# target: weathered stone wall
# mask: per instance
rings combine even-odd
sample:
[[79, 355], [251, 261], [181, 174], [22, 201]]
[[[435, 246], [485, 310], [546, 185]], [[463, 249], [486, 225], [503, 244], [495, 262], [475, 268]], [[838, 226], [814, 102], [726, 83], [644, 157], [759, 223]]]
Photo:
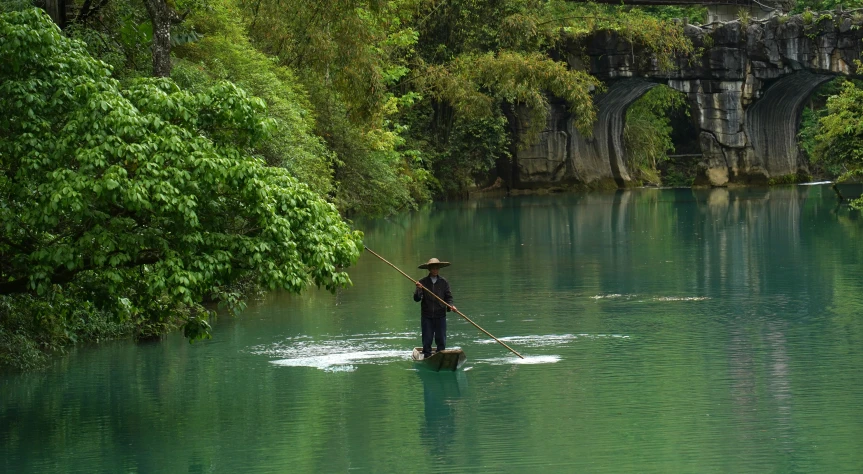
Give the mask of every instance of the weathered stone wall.
[[[573, 168], [579, 171], [578, 175], [593, 178], [585, 181], [590, 181], [610, 175], [619, 186], [623, 187], [632, 180], [625, 163], [626, 155], [623, 138], [626, 111], [629, 105], [657, 84], [644, 80], [633, 79], [625, 81], [619, 81], [609, 87], [608, 91], [596, 98], [596, 105], [598, 110], [597, 119], [591, 137], [586, 137], [577, 131], [570, 120], [568, 131], [572, 137], [571, 156], [582, 158], [574, 161]], [[602, 170], [601, 175], [595, 172]]]
[[802, 16], [780, 17], [744, 25], [737, 21], [707, 27], [685, 26], [685, 33], [703, 53], [692, 57], [678, 58], [674, 71], [658, 71], [656, 61], [612, 32], [598, 33], [585, 44], [573, 45], [568, 53], [572, 67], [585, 68], [609, 84], [609, 91], [596, 99], [599, 117], [592, 139], [583, 139], [573, 128], [565, 104], [553, 103], [547, 130], [543, 133], [539, 144], [516, 152], [516, 184], [533, 186], [566, 182], [588, 183], [612, 179], [624, 186], [629, 178], [622, 141], [622, 121], [628, 106], [650, 88], [643, 85], [645, 79], [655, 84], [662, 83], [686, 93], [699, 133], [703, 157], [700, 167], [699, 183], [717, 186], [738, 183], [762, 183], [774, 178], [808, 172], [807, 165], [796, 144], [801, 111], [806, 100], [818, 86], [836, 75], [848, 75], [855, 71], [854, 60], [860, 58], [863, 35], [859, 20], [848, 13], [817, 15], [808, 25]]
[[[570, 139], [571, 135], [567, 123], [572, 121], [565, 103], [559, 102], [550, 104], [545, 130], [540, 133], [536, 142], [527, 147], [517, 150], [515, 163], [514, 182], [514, 187], [527, 188], [535, 185], [576, 183], [581, 181], [585, 181], [585, 177], [576, 175], [572, 166], [575, 162], [571, 159], [570, 146]], [[513, 119], [518, 122], [518, 116], [527, 116], [526, 111], [519, 109]], [[519, 123], [520, 127], [517, 133], [522, 134], [527, 125]], [[601, 170], [594, 174], [598, 176], [602, 174]]]

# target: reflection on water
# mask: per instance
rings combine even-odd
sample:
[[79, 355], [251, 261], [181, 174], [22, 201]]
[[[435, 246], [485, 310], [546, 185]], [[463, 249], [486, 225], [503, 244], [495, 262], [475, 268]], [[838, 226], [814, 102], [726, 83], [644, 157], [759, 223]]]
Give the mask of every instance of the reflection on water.
[[448, 372], [434, 372], [420, 369], [416, 372], [422, 382], [424, 409], [424, 424], [419, 433], [419, 437], [427, 442], [432, 457], [440, 459], [445, 457], [455, 441], [456, 421], [459, 409], [466, 404], [463, 399], [467, 393], [467, 376], [464, 371]]
[[441, 203], [387, 219], [357, 222], [369, 246], [417, 278], [424, 273], [415, 266], [433, 256], [454, 262], [442, 272], [452, 284], [456, 305], [477, 323], [525, 356], [522, 361], [454, 315], [448, 323], [448, 342], [466, 351], [468, 364], [458, 373], [417, 373], [409, 354], [419, 342], [419, 307], [412, 301], [413, 285], [380, 261], [365, 255], [351, 271], [354, 286], [335, 295], [315, 290], [301, 297], [271, 292], [239, 318], [219, 318], [213, 340], [190, 345], [177, 334], [153, 346], [121, 342], [77, 350], [46, 373], [0, 377], [0, 472], [31, 473], [102, 472], [553, 472], [863, 472], [863, 458], [857, 446], [863, 437], [863, 247], [863, 223], [824, 186], [791, 186], [770, 189], [638, 190]]

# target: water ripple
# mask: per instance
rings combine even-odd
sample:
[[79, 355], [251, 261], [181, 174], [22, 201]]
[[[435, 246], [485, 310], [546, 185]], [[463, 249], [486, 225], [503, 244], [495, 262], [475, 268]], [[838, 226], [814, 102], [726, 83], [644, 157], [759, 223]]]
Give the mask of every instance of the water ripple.
[[[686, 301], [702, 301], [711, 300], [711, 297], [703, 296], [654, 296], [641, 301], [656, 301], [663, 302]], [[636, 294], [598, 294], [589, 298], [596, 300], [614, 300], [616, 299], [631, 300], [639, 296]]]
[[[554, 334], [548, 335], [534, 335], [520, 336], [500, 337], [499, 340], [527, 347], [546, 347], [564, 345], [575, 340], [580, 338], [587, 339], [614, 338], [619, 339], [627, 339], [631, 336], [626, 335], [612, 334], [564, 334], [560, 335]], [[474, 342], [482, 344], [493, 344], [497, 343], [494, 339], [478, 339]]]
[[295, 357], [285, 359], [270, 361], [274, 365], [293, 367], [311, 367], [330, 372], [351, 372], [357, 369], [355, 363], [382, 364], [400, 360], [410, 359], [410, 353], [403, 350], [385, 350], [383, 351], [372, 351], [350, 352], [323, 354], [311, 356]]
[[403, 344], [393, 345], [391, 341], [401, 341], [409, 339], [415, 339], [416, 335], [412, 333], [371, 333], [346, 336], [330, 336], [332, 339], [316, 340], [308, 336], [287, 337], [278, 342], [253, 346], [248, 351], [253, 354], [280, 357], [280, 359], [270, 361], [273, 365], [293, 367], [310, 367], [329, 372], [351, 372], [357, 369], [356, 364], [383, 364], [410, 359], [410, 352], [403, 348]]
[[492, 365], [513, 365], [511, 364], [522, 365], [547, 364], [555, 363], [561, 360], [560, 355], [543, 355], [541, 356], [526, 356], [522, 359], [517, 357], [504, 357], [485, 359], [477, 359], [476, 362], [485, 363]]

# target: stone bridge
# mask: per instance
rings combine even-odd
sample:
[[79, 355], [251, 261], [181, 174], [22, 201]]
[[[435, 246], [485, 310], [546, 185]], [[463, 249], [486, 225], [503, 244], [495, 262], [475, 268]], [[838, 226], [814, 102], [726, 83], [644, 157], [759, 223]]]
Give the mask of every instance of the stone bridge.
[[614, 183], [620, 187], [632, 184], [632, 175], [628, 169], [622, 132], [627, 108], [652, 87], [663, 83], [687, 94], [695, 137], [690, 137], [701, 146], [696, 184], [723, 186], [731, 184], [766, 184], [772, 179], [808, 174], [808, 165], [796, 142], [802, 109], [816, 87], [836, 76], [856, 73], [855, 60], [861, 58], [863, 12], [833, 12], [810, 16], [775, 17], [745, 25], [738, 21], [702, 26], [684, 25], [685, 33], [703, 53], [676, 59], [676, 70], [663, 72], [658, 69], [655, 61], [612, 32], [599, 33], [580, 45], [574, 45], [565, 52], [572, 68], [586, 69], [609, 85], [607, 91], [596, 98], [598, 117], [591, 138], [584, 137], [576, 130], [565, 103], [551, 99], [548, 125], [536, 144], [516, 151], [512, 168], [500, 170], [515, 188], [544, 187], [579, 183], [584, 184]]

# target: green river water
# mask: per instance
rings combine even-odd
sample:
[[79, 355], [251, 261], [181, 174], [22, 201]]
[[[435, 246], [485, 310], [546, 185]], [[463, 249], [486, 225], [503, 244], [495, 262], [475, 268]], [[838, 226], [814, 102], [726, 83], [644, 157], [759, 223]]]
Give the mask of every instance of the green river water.
[[724, 473], [863, 472], [863, 221], [839, 205], [828, 185], [763, 189], [649, 190], [503, 198], [439, 204], [384, 220], [354, 222], [366, 235], [365, 244], [418, 279], [425, 273], [415, 267], [432, 256], [454, 263], [440, 273], [450, 280], [458, 308], [526, 357], [521, 361], [455, 315], [449, 315], [448, 345], [466, 350], [468, 364], [455, 374], [415, 371], [408, 353], [419, 341], [419, 306], [412, 301], [413, 284], [367, 252], [350, 271], [354, 286], [335, 295], [316, 290], [299, 297], [276, 292], [252, 304], [240, 318], [219, 317], [212, 340], [190, 345], [177, 333], [153, 344], [114, 342], [75, 350], [42, 373], [0, 376], [0, 473], [212, 473], [447, 472]]

